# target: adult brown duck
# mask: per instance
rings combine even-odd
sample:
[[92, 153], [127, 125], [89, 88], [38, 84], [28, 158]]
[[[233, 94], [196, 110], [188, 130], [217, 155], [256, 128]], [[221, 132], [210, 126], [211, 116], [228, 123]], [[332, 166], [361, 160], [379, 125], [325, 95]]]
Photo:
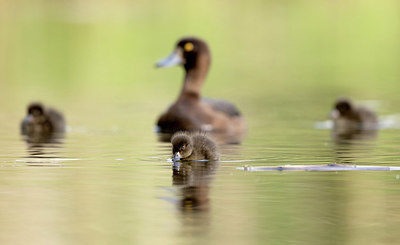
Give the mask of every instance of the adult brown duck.
[[246, 131], [245, 120], [237, 108], [232, 104], [223, 100], [206, 99], [201, 97], [201, 90], [210, 66], [211, 58], [208, 46], [204, 41], [194, 37], [188, 37], [179, 40], [172, 54], [156, 64], [157, 67], [169, 67], [177, 65], [182, 65], [185, 71], [185, 75], [182, 89], [176, 101], [159, 118], [157, 122], [157, 128], [159, 133], [163, 133], [168, 135], [163, 141], [169, 141], [173, 133], [180, 131], [193, 131], [210, 132], [218, 143], [240, 143], [244, 138]]

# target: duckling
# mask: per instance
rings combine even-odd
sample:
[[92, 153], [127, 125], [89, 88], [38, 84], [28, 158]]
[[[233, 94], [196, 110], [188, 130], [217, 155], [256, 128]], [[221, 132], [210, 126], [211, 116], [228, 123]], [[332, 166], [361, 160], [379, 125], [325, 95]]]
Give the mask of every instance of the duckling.
[[62, 114], [56, 110], [51, 108], [46, 108], [40, 103], [31, 103], [28, 107], [27, 111], [27, 115], [24, 119], [21, 124], [21, 134], [30, 136], [34, 135], [49, 135], [56, 132], [65, 132], [65, 122]]
[[336, 133], [343, 134], [354, 133], [358, 131], [372, 130], [376, 130], [378, 125], [378, 120], [376, 114], [371, 110], [365, 107], [359, 106], [355, 106], [349, 99], [345, 98], [341, 98], [336, 101], [334, 108], [331, 113], [332, 118], [334, 123], [334, 130]]
[[192, 37], [187, 37], [179, 40], [173, 53], [169, 56], [156, 64], [157, 67], [168, 67], [178, 65], [182, 65], [185, 71], [185, 75], [182, 89], [176, 101], [159, 118], [157, 122], [157, 128], [160, 133], [165, 133], [172, 134], [178, 131], [199, 131], [217, 133], [221, 135], [226, 136], [223, 143], [239, 143], [243, 140], [246, 130], [245, 120], [235, 105], [223, 100], [203, 99], [201, 95], [201, 89], [205, 80], [210, 65], [211, 59], [210, 51], [206, 42], [198, 38]]
[[172, 137], [171, 142], [173, 146], [172, 148], [173, 158], [174, 161], [183, 160], [219, 160], [219, 155], [216, 144], [213, 140], [204, 134], [198, 133], [180, 132], [176, 132]]

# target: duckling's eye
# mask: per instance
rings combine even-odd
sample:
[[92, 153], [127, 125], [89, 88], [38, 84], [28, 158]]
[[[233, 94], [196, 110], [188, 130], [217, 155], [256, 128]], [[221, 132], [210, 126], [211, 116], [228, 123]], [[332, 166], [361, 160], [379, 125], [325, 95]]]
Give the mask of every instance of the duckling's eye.
[[186, 146], [185, 145], [181, 147], [182, 152], [184, 149], [185, 151]]
[[193, 50], [194, 49], [194, 45], [190, 42], [186, 43], [184, 46], [184, 50], [187, 52], [189, 52]]

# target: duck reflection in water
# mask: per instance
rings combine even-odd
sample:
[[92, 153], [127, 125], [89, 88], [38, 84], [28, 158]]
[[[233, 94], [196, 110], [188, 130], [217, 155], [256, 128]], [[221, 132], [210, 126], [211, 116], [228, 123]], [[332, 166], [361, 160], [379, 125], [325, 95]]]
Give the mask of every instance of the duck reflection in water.
[[184, 130], [189, 131], [199, 131], [212, 133], [219, 143], [240, 143], [244, 138], [246, 131], [246, 126], [245, 121], [239, 110], [231, 103], [224, 100], [206, 99], [201, 97], [201, 89], [205, 80], [211, 61], [210, 51], [206, 42], [198, 38], [192, 37], [189, 37], [179, 40], [173, 53], [169, 56], [156, 64], [157, 67], [169, 67], [177, 65], [182, 65], [185, 71], [185, 76], [182, 89], [177, 99], [159, 118], [157, 122], [157, 129], [160, 141], [169, 142], [173, 133]]
[[357, 106], [352, 103], [352, 101], [346, 98], [339, 98], [335, 103], [334, 108], [331, 112], [331, 117], [333, 121], [333, 125], [332, 136], [336, 143], [346, 143], [347, 140], [368, 140], [375, 139], [377, 135], [378, 127], [378, 118], [374, 112], [368, 108], [361, 106]]
[[40, 158], [46, 155], [45, 149], [52, 148], [57, 148], [61, 144], [64, 137], [65, 127], [65, 121], [63, 115], [58, 111], [52, 108], [47, 108], [40, 103], [36, 102], [32, 103], [28, 106], [26, 117], [22, 120], [21, 125], [21, 133], [24, 139], [28, 144], [28, 152], [31, 157]]
[[349, 165], [357, 163], [357, 159], [367, 157], [369, 153], [373, 151], [374, 147], [374, 140], [376, 139], [378, 130], [378, 118], [374, 112], [368, 108], [361, 106], [354, 105], [352, 101], [346, 98], [340, 98], [335, 103], [334, 108], [331, 112], [331, 116], [334, 124], [332, 132], [332, 137], [335, 143], [336, 163], [341, 164], [347, 164]]
[[213, 176], [219, 164], [215, 161], [183, 161], [181, 162], [174, 162], [173, 169], [173, 180], [172, 182], [174, 186], [181, 186], [180, 200], [178, 203], [178, 207], [181, 211], [185, 212], [192, 211], [205, 211], [209, 210], [209, 195], [210, 185], [212, 181]]
[[205, 134], [184, 132], [178, 132], [172, 136], [171, 142], [172, 144], [172, 157], [174, 162], [173, 169], [173, 185], [177, 185], [182, 186], [181, 193], [182, 197], [179, 203], [179, 208], [183, 211], [199, 210], [204, 211], [209, 209], [209, 198], [208, 196], [212, 177], [217, 167], [217, 161], [219, 158], [219, 154], [215, 142]]

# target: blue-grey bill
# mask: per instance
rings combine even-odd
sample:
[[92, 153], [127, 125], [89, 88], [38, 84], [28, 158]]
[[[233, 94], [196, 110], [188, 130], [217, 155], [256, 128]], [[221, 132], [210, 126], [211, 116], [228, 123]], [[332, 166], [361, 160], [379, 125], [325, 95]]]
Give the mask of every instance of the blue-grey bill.
[[177, 50], [172, 53], [172, 54], [165, 58], [161, 60], [156, 63], [156, 67], [169, 67], [183, 64], [183, 59]]
[[33, 117], [33, 116], [29, 114], [23, 121], [25, 122], [23, 123], [30, 123], [32, 121]]
[[179, 152], [175, 153], [173, 157], [173, 161], [179, 161], [181, 158], [181, 156]]
[[335, 109], [331, 111], [330, 115], [332, 119], [336, 119], [340, 116], [340, 112], [336, 109]]

